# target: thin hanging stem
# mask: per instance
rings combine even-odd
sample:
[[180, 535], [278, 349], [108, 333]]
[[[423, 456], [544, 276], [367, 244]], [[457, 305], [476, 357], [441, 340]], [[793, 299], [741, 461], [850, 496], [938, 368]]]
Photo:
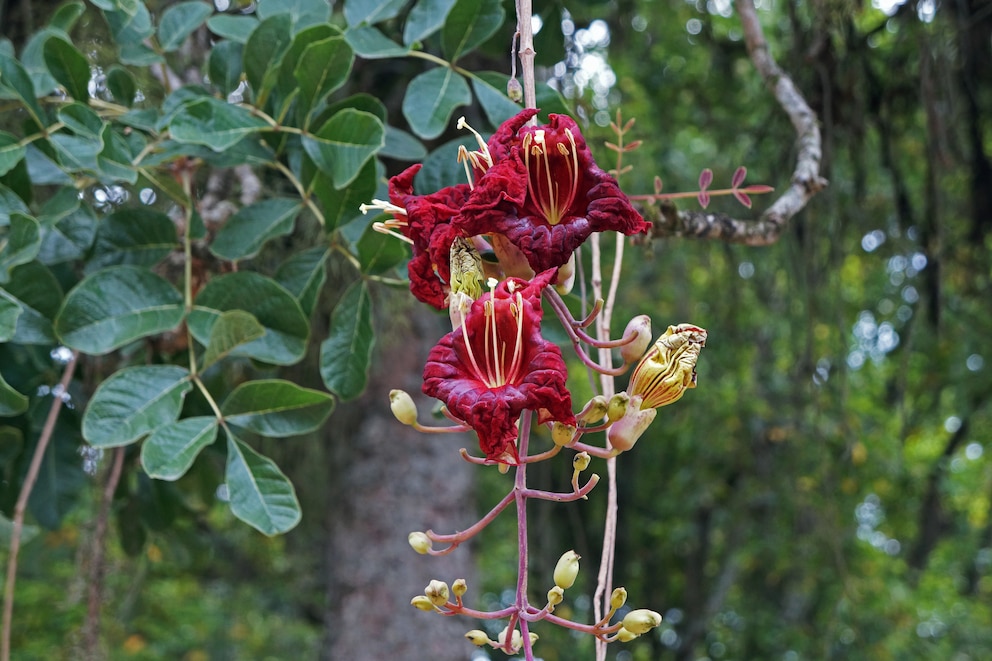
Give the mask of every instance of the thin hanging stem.
[[43, 458], [54, 431], [56, 421], [77, 364], [78, 352], [73, 351], [58, 385], [52, 392], [53, 401], [33, 454], [29, 469], [15, 505], [4, 593], [2, 631], [0, 635], [0, 661], [10, 661], [11, 639], [11, 629], [18, 558], [25, 513], [30, 495], [37, 480]]

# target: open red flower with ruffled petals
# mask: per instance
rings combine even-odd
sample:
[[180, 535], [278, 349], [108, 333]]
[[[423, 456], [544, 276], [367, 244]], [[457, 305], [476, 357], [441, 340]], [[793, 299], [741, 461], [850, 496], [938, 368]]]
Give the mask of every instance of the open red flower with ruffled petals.
[[487, 143], [494, 163], [477, 181], [459, 215], [452, 221], [468, 235], [499, 233], [503, 235], [523, 252], [532, 268], [537, 272], [565, 265], [575, 249], [585, 241], [592, 232], [615, 231], [630, 235], [648, 231], [651, 227], [632, 206], [612, 176], [597, 166], [575, 122], [568, 116], [551, 114], [548, 126], [529, 126], [525, 123], [538, 112], [528, 108], [504, 123]]
[[432, 194], [418, 195], [413, 192], [414, 177], [421, 168], [421, 164], [415, 164], [389, 180], [389, 197], [394, 219], [384, 224], [386, 228], [398, 231], [412, 242], [412, 255], [408, 268], [411, 291], [417, 299], [440, 309], [445, 308], [450, 278], [450, 250], [452, 241], [462, 233], [449, 223], [465, 202], [470, 191], [469, 184], [461, 184], [444, 188]]
[[471, 426], [478, 434], [481, 449], [489, 459], [508, 464], [519, 463], [516, 447], [518, 419], [524, 410], [538, 411], [538, 422], [557, 421], [575, 425], [569, 392], [566, 388], [567, 371], [559, 347], [541, 337], [541, 293], [555, 275], [553, 268], [540, 274], [530, 281], [510, 277], [475, 301], [460, 327], [443, 337], [430, 353], [424, 370], [423, 392], [444, 402], [451, 413]]

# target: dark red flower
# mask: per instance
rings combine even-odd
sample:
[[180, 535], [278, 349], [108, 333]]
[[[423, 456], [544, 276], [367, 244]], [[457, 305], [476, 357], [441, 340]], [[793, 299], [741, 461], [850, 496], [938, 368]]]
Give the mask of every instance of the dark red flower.
[[516, 444], [518, 419], [524, 410], [538, 411], [538, 422], [553, 420], [575, 425], [569, 392], [566, 388], [567, 371], [559, 347], [541, 337], [541, 293], [556, 274], [552, 268], [529, 281], [510, 277], [474, 302], [462, 325], [443, 337], [430, 353], [424, 370], [423, 392], [444, 402], [451, 413], [471, 426], [478, 434], [481, 449], [489, 459], [510, 464], [518, 463]]
[[459, 214], [452, 222], [467, 235], [501, 233], [525, 254], [532, 268], [537, 272], [565, 265], [575, 249], [585, 241], [592, 232], [616, 231], [629, 235], [648, 231], [650, 226], [631, 205], [613, 177], [597, 166], [575, 122], [568, 116], [551, 114], [548, 126], [529, 126], [525, 124], [537, 112], [529, 108], [502, 125], [487, 144], [494, 164], [479, 178]]
[[405, 211], [405, 216], [401, 213], [394, 213], [394, 220], [386, 225], [391, 229], [395, 229], [411, 240], [413, 253], [408, 267], [411, 291], [417, 299], [441, 309], [445, 308], [450, 278], [450, 248], [454, 238], [461, 235], [461, 231], [451, 226], [450, 222], [465, 202], [471, 188], [467, 183], [448, 187], [427, 195], [418, 195], [413, 192], [413, 179], [422, 166], [417, 163], [389, 180], [389, 203]]

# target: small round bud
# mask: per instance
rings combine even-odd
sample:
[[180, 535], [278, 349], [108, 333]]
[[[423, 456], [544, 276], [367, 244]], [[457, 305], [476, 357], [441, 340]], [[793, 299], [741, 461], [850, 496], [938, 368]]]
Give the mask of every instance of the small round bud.
[[618, 631], [616, 635], [618, 641], [625, 643], [637, 638], [641, 634], [636, 634], [632, 632], [625, 628], [621, 627]]
[[552, 439], [556, 446], [564, 446], [571, 442], [575, 436], [576, 427], [572, 425], [567, 425], [558, 421], [554, 421], [552, 428]]
[[657, 612], [646, 609], [637, 609], [627, 614], [622, 621], [623, 628], [635, 634], [639, 635], [645, 633], [658, 626], [662, 620], [662, 616]]
[[607, 416], [610, 421], [615, 421], [621, 419], [626, 412], [631, 397], [625, 392], [621, 392], [616, 394], [610, 399], [608, 407]]
[[434, 606], [443, 606], [448, 602], [449, 596], [449, 587], [445, 582], [437, 580], [432, 580], [424, 590], [425, 595]]
[[389, 392], [391, 410], [398, 421], [405, 425], [412, 425], [416, 423], [417, 419], [417, 408], [411, 397], [406, 391], [395, 389]]
[[432, 543], [429, 537], [423, 532], [415, 531], [417, 532], [411, 532], [408, 536], [408, 542], [413, 549], [419, 554], [427, 554], [432, 547]]
[[581, 452], [576, 454], [573, 460], [573, 468], [579, 472], [584, 471], [589, 465], [591, 458], [589, 454], [585, 452]]
[[620, 347], [620, 352], [625, 364], [630, 364], [640, 360], [651, 344], [652, 338], [651, 322], [649, 315], [640, 315], [633, 318], [628, 324], [624, 332], [624, 338], [635, 332], [637, 337], [632, 341]]
[[562, 587], [557, 585], [548, 590], [547, 599], [549, 607], [549, 611], [553, 611], [554, 607], [561, 603], [563, 601], [564, 591]]
[[573, 549], [564, 553], [557, 562], [553, 575], [556, 586], [560, 587], [564, 590], [569, 588], [573, 585], [579, 570], [579, 561], [580, 557]]
[[578, 414], [577, 418], [580, 422], [587, 423], [593, 423], [603, 419], [607, 415], [609, 403], [607, 399], [602, 395], [595, 395], [586, 405], [582, 412]]
[[539, 639], [539, 635], [533, 632], [529, 632], [529, 638], [531, 646], [533, 646]]
[[461, 578], [454, 581], [451, 587], [451, 591], [456, 597], [460, 597], [464, 595], [467, 591], [467, 584], [465, 580]]
[[512, 101], [519, 104], [523, 98], [523, 91], [522, 84], [515, 78], [510, 78], [507, 83], [507, 97]]
[[484, 631], [476, 629], [468, 631], [465, 635], [465, 638], [474, 645], [481, 647], [490, 643], [491, 642], [487, 635]]
[[610, 602], [610, 607], [615, 610], [620, 608], [625, 604], [627, 597], [627, 593], [624, 587], [619, 587], [614, 589], [611, 595]]
[[417, 595], [411, 601], [411, 605], [423, 611], [431, 611], [435, 610], [434, 604], [432, 602], [429, 598], [423, 595]]
[[559, 268], [554, 285], [556, 291], [562, 295], [566, 295], [571, 292], [575, 281], [575, 253], [573, 252], [568, 262]]

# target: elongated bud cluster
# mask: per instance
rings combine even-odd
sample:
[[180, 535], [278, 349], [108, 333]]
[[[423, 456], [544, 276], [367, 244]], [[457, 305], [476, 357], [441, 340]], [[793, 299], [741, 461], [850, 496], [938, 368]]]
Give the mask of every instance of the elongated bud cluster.
[[411, 532], [408, 536], [408, 542], [413, 549], [418, 553], [423, 555], [428, 553], [432, 547], [432, 543], [429, 537], [425, 533], [417, 531], [419, 532]]
[[474, 645], [481, 647], [486, 645], [492, 642], [484, 631], [476, 629], [468, 631], [465, 635], [465, 638]]
[[658, 613], [654, 611], [646, 609], [637, 609], [627, 614], [622, 621], [622, 627], [632, 633], [639, 635], [645, 633], [658, 626], [662, 620], [662, 616]]
[[556, 446], [564, 446], [571, 442], [575, 436], [576, 427], [572, 425], [567, 425], [558, 421], [554, 421], [552, 428], [552, 439]]
[[620, 608], [625, 604], [627, 597], [627, 593], [624, 587], [619, 587], [614, 589], [611, 595], [610, 604], [611, 609], [616, 610]]
[[670, 326], [647, 353], [632, 373], [628, 390], [631, 396], [642, 396], [642, 409], [656, 408], [670, 404], [681, 398], [686, 390], [696, 387], [696, 376], [695, 367], [701, 350], [705, 345], [707, 333], [704, 329], [688, 324], [680, 324], [676, 326]]
[[425, 589], [424, 594], [434, 606], [443, 606], [448, 602], [449, 596], [449, 587], [445, 582], [437, 580], [431, 580]]
[[559, 559], [557, 563], [553, 574], [555, 585], [565, 590], [571, 587], [574, 583], [578, 573], [580, 557], [573, 549], [564, 553]]
[[418, 413], [416, 405], [408, 393], [399, 389], [394, 389], [389, 392], [391, 411], [398, 421], [405, 425], [414, 425], [417, 421]]
[[630, 364], [641, 359], [651, 343], [652, 333], [650, 317], [647, 315], [640, 315], [633, 318], [628, 324], [624, 332], [624, 338], [636, 333], [636, 339], [620, 347], [620, 352], [625, 364]]

